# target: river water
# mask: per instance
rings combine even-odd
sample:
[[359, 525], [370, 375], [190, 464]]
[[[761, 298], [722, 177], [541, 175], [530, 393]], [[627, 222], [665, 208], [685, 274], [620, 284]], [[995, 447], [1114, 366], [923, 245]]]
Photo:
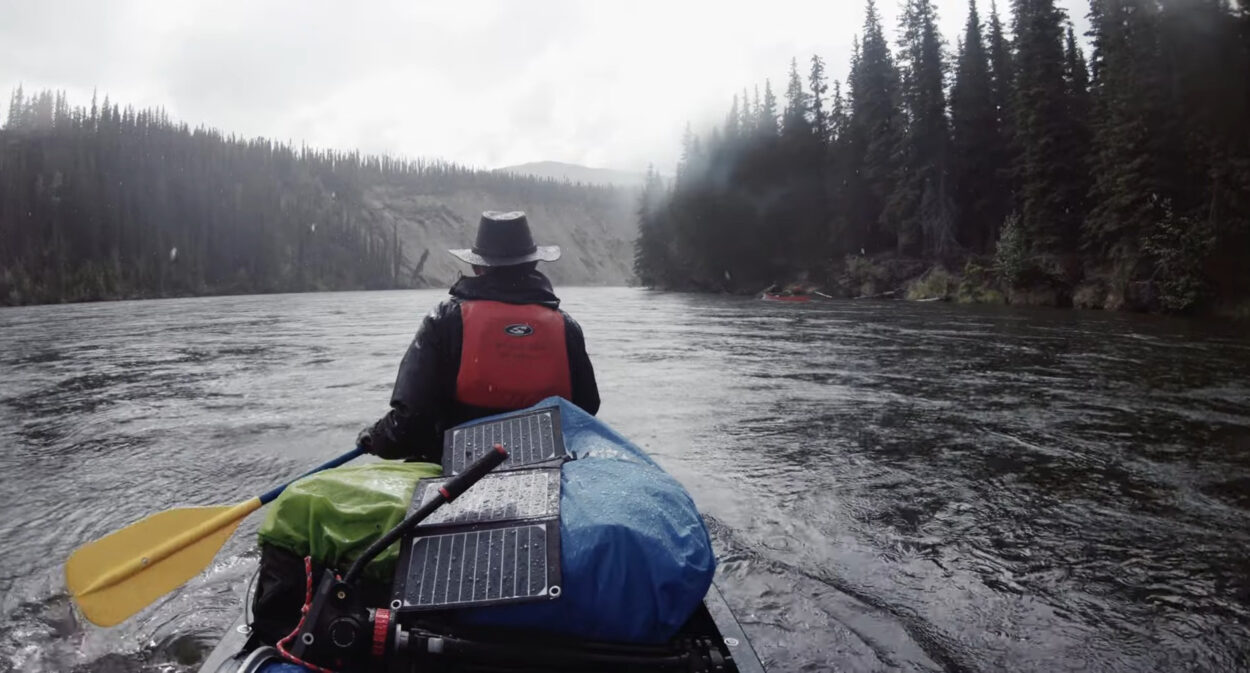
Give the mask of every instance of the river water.
[[[1250, 337], [1237, 329], [1187, 321], [1114, 314], [843, 301], [784, 306], [741, 298], [570, 288], [564, 304], [584, 326], [605, 402], [600, 416], [648, 450], [689, 489], [709, 522], [720, 560], [719, 582], [771, 673], [794, 671], [1243, 671], [1250, 668]], [[191, 671], [237, 613], [257, 558], [252, 546], [259, 515], [245, 523], [206, 573], [117, 628], [97, 630], [76, 618], [64, 592], [61, 565], [72, 548], [151, 512], [174, 506], [238, 502], [349, 448], [358, 429], [384, 412], [398, 362], [420, 319], [442, 292], [412, 291], [207, 298], [0, 309], [0, 671]]]

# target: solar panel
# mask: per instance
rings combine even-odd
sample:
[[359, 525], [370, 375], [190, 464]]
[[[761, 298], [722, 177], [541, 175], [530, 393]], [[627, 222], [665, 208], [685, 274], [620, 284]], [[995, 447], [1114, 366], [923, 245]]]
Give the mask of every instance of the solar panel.
[[503, 471], [563, 459], [567, 455], [564, 447], [558, 407], [550, 407], [489, 422], [451, 429], [444, 434], [443, 470], [445, 475], [456, 475], [499, 443], [509, 451], [509, 457], [496, 470]]
[[[488, 474], [453, 502], [445, 504], [422, 522], [421, 527], [478, 523], [509, 520], [514, 521], [555, 517], [559, 515], [560, 471], [552, 469], [537, 469]], [[438, 490], [449, 478], [421, 480], [416, 487], [409, 514], [435, 497]]]
[[558, 598], [560, 594], [559, 541], [558, 521], [548, 520], [518, 524], [490, 524], [442, 533], [425, 534], [405, 540], [400, 566], [407, 569], [397, 584], [393, 608], [406, 612], [449, 609]]
[[505, 603], [556, 599], [560, 593], [560, 516], [561, 464], [568, 457], [563, 443], [558, 406], [512, 414], [493, 421], [451, 429], [444, 434], [443, 478], [422, 479], [414, 490], [410, 515], [435, 496], [440, 486], [501, 443], [510, 457], [452, 502], [440, 507], [403, 540], [395, 579], [393, 608], [400, 611], [440, 610]]

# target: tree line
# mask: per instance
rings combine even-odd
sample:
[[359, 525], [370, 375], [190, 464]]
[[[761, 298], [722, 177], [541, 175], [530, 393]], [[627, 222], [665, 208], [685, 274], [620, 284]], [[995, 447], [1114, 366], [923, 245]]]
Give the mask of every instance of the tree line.
[[246, 139], [172, 121], [163, 109], [136, 109], [93, 97], [90, 107], [71, 107], [62, 92], [44, 91], [29, 96], [19, 87], [12, 95], [5, 124], [0, 130], [0, 305], [158, 296], [406, 287], [417, 283], [394, 226], [386, 230], [363, 216], [366, 190], [375, 185], [396, 185], [427, 195], [480, 188], [505, 201], [548, 200], [578, 203], [613, 197], [612, 190], [471, 169], [448, 162], [415, 160], [297, 147], [264, 139]]
[[992, 1], [985, 21], [971, 0], [965, 28], [952, 53], [939, 31], [933, 0], [903, 0], [894, 49], [887, 40], [876, 5], [869, 0], [845, 82], [828, 82], [822, 58], [813, 56], [803, 74], [794, 60], [780, 101], [771, 84], [735, 95], [724, 122], [703, 135], [687, 130], [676, 178], [670, 187], [652, 173], [640, 203], [635, 269], [643, 284], [664, 288], [747, 291], [799, 274], [825, 279], [852, 258], [892, 255], [987, 271], [1004, 287], [1050, 286], [1068, 303], [1081, 289], [1108, 297], [1107, 305], [1146, 304], [1153, 309], [1182, 311], [1250, 296], [1250, 187], [1250, 2], [1217, 0], [1090, 0], [1090, 56], [1087, 60], [1067, 15], [1050, 0], [1012, 0], [1009, 30]]

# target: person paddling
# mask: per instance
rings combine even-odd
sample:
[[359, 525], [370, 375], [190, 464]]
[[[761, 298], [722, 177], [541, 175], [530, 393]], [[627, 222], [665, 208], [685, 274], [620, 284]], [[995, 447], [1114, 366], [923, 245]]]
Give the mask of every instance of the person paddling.
[[586, 351], [582, 330], [575, 320], [561, 309], [549, 279], [536, 269], [538, 262], [553, 262], [561, 256], [559, 246], [536, 246], [524, 212], [483, 212], [473, 248], [448, 251], [471, 266], [476, 275], [462, 277], [450, 288], [450, 297], [439, 304], [425, 318], [402, 360], [387, 415], [358, 434], [357, 445], [367, 452], [385, 458], [440, 462], [443, 431], [461, 423], [500, 412], [521, 409], [552, 395], [562, 396], [593, 415], [598, 412], [600, 400], [593, 368]]

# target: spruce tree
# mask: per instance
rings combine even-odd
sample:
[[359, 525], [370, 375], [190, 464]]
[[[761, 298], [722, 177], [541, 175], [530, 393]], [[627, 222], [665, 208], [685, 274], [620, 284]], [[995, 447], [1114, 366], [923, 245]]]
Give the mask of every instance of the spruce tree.
[[1175, 187], [1175, 212], [1193, 224], [1193, 229], [1204, 229], [1219, 239], [1203, 266], [1213, 292], [1222, 297], [1250, 296], [1250, 264], [1245, 264], [1245, 251], [1250, 249], [1250, 124], [1245, 120], [1250, 119], [1250, 2], [1243, 0], [1232, 5], [1214, 0], [1162, 0], [1160, 11], [1160, 55], [1169, 68], [1168, 82], [1172, 84], [1171, 110], [1176, 113], [1170, 121], [1180, 138], [1179, 151], [1169, 148], [1172, 155], [1183, 157], [1166, 164], [1168, 182]]
[[738, 97], [735, 93], [730, 110], [727, 115], [724, 126], [725, 130], [724, 134], [726, 141], [731, 143], [735, 142], [739, 135], [740, 118]]
[[873, 252], [897, 248], [897, 227], [885, 219], [884, 207], [887, 199], [894, 191], [900, 165], [897, 155], [903, 136], [905, 120], [900, 109], [899, 76], [883, 32], [874, 0], [867, 0], [864, 32], [848, 80], [849, 95], [848, 154], [847, 177], [853, 183], [848, 186], [846, 207], [849, 223], [848, 235], [852, 242], [851, 249], [861, 248]]
[[753, 86], [753, 95], [749, 127], [753, 136], [759, 136], [762, 128], [763, 111], [760, 93], [758, 85]]
[[1066, 112], [1069, 122], [1069, 136], [1066, 140], [1071, 150], [1071, 161], [1076, 169], [1072, 174], [1072, 206], [1084, 217], [1088, 211], [1088, 193], [1092, 184], [1088, 164], [1090, 156], [1091, 128], [1091, 104], [1089, 90], [1089, 74], [1085, 58], [1079, 45], [1076, 41], [1073, 29], [1069, 23], [1066, 34], [1064, 75]]
[[770, 81], [766, 78], [764, 96], [760, 105], [758, 121], [760, 133], [769, 136], [776, 136], [778, 132], [778, 117], [777, 100], [772, 90]]
[[759, 101], [758, 96], [758, 87], [756, 90], [755, 105], [752, 107], [748, 94], [748, 90], [744, 87], [742, 92], [740, 114], [740, 122], [739, 127], [744, 135], [751, 135], [756, 127], [755, 119]]
[[781, 131], [782, 137], [792, 142], [801, 142], [809, 140], [814, 134], [813, 124], [810, 119], [812, 104], [811, 97], [804, 89], [797, 67], [797, 59], [792, 59], [787, 85], [785, 106], [782, 116]]
[[906, 107], [908, 121], [898, 153], [904, 160], [886, 209], [887, 217], [896, 227], [899, 253], [918, 253], [944, 254], [956, 248], [948, 169], [950, 140], [945, 97], [945, 66], [942, 56], [942, 41], [936, 26], [936, 13], [931, 0], [906, 0], [900, 22], [900, 63], [902, 75], [902, 99]]
[[991, 96], [996, 114], [996, 131], [1002, 141], [995, 151], [982, 158], [992, 169], [997, 178], [997, 184], [1002, 186], [996, 198], [990, 197], [995, 202], [991, 212], [996, 227], [1000, 227], [1009, 212], [1015, 208], [1015, 182], [1013, 175], [1015, 157], [1018, 153], [1015, 143], [1014, 120], [1015, 116], [1013, 86], [1015, 74], [1012, 58], [1011, 47], [1005, 35], [995, 1], [991, 0], [991, 10], [987, 40], [987, 46], [991, 88]]
[[828, 90], [828, 84], [826, 80], [824, 61], [819, 55], [812, 55], [808, 81], [808, 85], [811, 92], [811, 107], [810, 114], [813, 131], [821, 143], [828, 143], [830, 139], [831, 127], [828, 113], [825, 107], [825, 101]]
[[1095, 0], [1093, 34], [1097, 77], [1095, 91], [1096, 119], [1094, 134], [1092, 209], [1086, 221], [1085, 236], [1093, 250], [1119, 266], [1122, 275], [1131, 275], [1141, 253], [1142, 238], [1149, 224], [1162, 218], [1165, 199], [1171, 196], [1165, 189], [1157, 163], [1159, 152], [1158, 124], [1162, 112], [1158, 84], [1157, 35], [1151, 3], [1146, 0]]
[[775, 170], [780, 182], [782, 198], [768, 209], [775, 213], [783, 235], [787, 240], [787, 252], [801, 269], [809, 269], [817, 265], [829, 254], [828, 201], [826, 177], [826, 144], [822, 134], [815, 129], [813, 95], [805, 90], [797, 66], [797, 60], [792, 60], [786, 95], [786, 104], [776, 158], [779, 164]]
[[1054, 6], [1053, 0], [1014, 0], [1015, 67], [1014, 98], [1016, 156], [1014, 173], [1017, 180], [1020, 223], [1030, 250], [1041, 253], [1066, 253], [1076, 251], [1083, 214], [1081, 209], [1088, 172], [1084, 162], [1086, 149], [1075, 145], [1078, 133], [1068, 111], [1067, 86], [1064, 78], [1063, 13]]
[[834, 80], [834, 88], [829, 116], [829, 127], [831, 140], [843, 140], [849, 124], [849, 118], [840, 80]]
[[1001, 166], [988, 159], [1001, 156], [1005, 149], [994, 99], [993, 84], [975, 0], [970, 0], [968, 17], [951, 94], [952, 160], [954, 199], [960, 223], [958, 230], [961, 242], [971, 250], [982, 254], [990, 252], [1005, 215], [1003, 211], [1004, 193], [1007, 188]]
[[[1218, 123], [1201, 95], [1193, 100], [1193, 84], [1208, 76], [1205, 66], [1191, 69], [1190, 63], [1201, 63], [1219, 41], [1218, 24], [1222, 11], [1207, 3], [1184, 3], [1187, 11], [1169, 21], [1158, 4], [1130, 0], [1102, 0], [1096, 4], [1094, 32], [1096, 62], [1093, 207], [1085, 231], [1093, 249], [1111, 263], [1117, 285], [1137, 280], [1148, 280], [1156, 286], [1160, 308], [1177, 311], [1189, 310], [1207, 299], [1211, 269], [1217, 282], [1236, 276], [1219, 251], [1228, 244], [1250, 243], [1250, 237], [1239, 237], [1224, 226], [1228, 212], [1217, 194], [1221, 189], [1220, 153], [1206, 153], [1204, 139]], [[1186, 36], [1186, 21], [1202, 22], [1202, 6], [1216, 10], [1205, 17], [1213, 22]], [[1237, 65], [1223, 61], [1221, 68]]]
[[687, 122], [682, 135], [682, 149], [676, 171], [676, 184], [681, 185], [693, 178], [692, 174], [696, 160], [698, 138], [692, 130], [691, 124]]
[[1075, 38], [1073, 27], [1068, 24], [1065, 47], [1065, 61], [1064, 76], [1067, 87], [1067, 96], [1070, 114], [1077, 120], [1081, 122], [1088, 122], [1090, 105], [1089, 98], [1089, 76], [1087, 64], [1082, 51]]
[[828, 148], [826, 192], [829, 200], [827, 231], [829, 235], [830, 253], [835, 257], [858, 251], [861, 245], [851, 228], [851, 216], [848, 206], [855, 201], [850, 192], [852, 185], [858, 186], [862, 184], [852, 176], [849, 124], [847, 108], [839, 80], [834, 80], [829, 117], [830, 139]]
[[23, 124], [23, 118], [26, 108], [23, 89], [20, 84], [12, 94], [7, 119], [6, 128], [12, 131], [20, 130]]
[[634, 271], [641, 284], [648, 287], [659, 287], [667, 284], [669, 279], [666, 250], [669, 242], [670, 233], [663, 229], [664, 191], [662, 181], [652, 166], [648, 166], [642, 192], [639, 198], [637, 212], [639, 224], [639, 232], [635, 242]]

